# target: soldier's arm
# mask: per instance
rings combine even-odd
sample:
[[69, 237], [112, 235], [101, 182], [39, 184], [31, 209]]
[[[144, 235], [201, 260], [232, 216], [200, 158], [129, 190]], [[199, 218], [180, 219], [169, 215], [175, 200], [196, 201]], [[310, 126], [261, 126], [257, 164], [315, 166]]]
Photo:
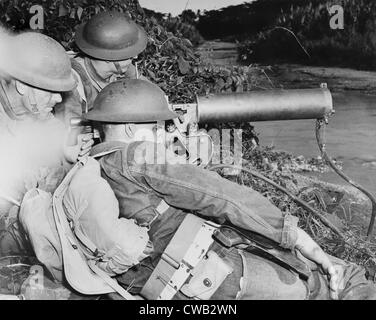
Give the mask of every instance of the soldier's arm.
[[99, 164], [94, 160], [90, 158], [87, 163], [76, 175], [72, 181], [63, 201], [67, 211], [70, 216], [75, 217], [75, 230], [81, 230], [82, 233], [100, 252], [105, 254], [104, 262], [99, 263], [98, 266], [107, 272], [112, 275], [120, 274], [125, 272], [131, 267], [146, 257], [152, 249], [147, 230], [147, 228], [138, 226], [133, 219], [119, 218], [119, 207], [118, 202], [110, 186], [100, 175]]
[[[187, 164], [175, 164], [163, 163], [163, 158], [167, 161], [169, 157], [160, 153], [165, 149], [150, 142], [134, 143], [133, 147], [129, 148], [126, 158], [127, 166], [134, 178], [140, 183], [165, 200], [169, 205], [187, 210], [193, 210], [202, 215], [213, 218], [221, 223], [228, 219], [232, 224], [263, 235], [275, 241], [285, 248], [293, 248], [297, 238], [297, 219], [288, 215], [287, 217], [265, 197], [250, 188], [239, 185], [221, 177], [216, 173]], [[144, 163], [139, 159], [141, 154], [145, 154]], [[155, 162], [151, 161], [153, 153]]]

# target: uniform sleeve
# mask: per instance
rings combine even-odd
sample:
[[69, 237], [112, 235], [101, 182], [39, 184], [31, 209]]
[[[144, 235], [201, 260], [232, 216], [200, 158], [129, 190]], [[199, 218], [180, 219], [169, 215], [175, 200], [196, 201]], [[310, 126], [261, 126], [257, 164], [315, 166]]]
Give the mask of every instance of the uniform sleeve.
[[[285, 247], [291, 248], [295, 245], [297, 233], [290, 220], [286, 220], [281, 211], [266, 198], [251, 188], [239, 185], [221, 177], [216, 173], [192, 165], [179, 163], [171, 164], [166, 162], [161, 164], [161, 158], [169, 159], [162, 154], [163, 148], [153, 143], [145, 142], [131, 146], [128, 151], [127, 158], [127, 169], [137, 181], [161, 197], [171, 206], [187, 210], [192, 210], [204, 216], [214, 218], [217, 222], [222, 223], [226, 220], [237, 226], [263, 235]], [[151, 163], [150, 158], [146, 157], [144, 163], [139, 159], [143, 149], [145, 154], [152, 154], [151, 149], [158, 150], [155, 164]]]

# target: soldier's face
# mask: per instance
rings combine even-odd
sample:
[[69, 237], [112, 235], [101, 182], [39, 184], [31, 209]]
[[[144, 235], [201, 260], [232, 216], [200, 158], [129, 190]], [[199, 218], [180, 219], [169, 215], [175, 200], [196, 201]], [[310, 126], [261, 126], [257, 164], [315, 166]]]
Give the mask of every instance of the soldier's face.
[[22, 82], [16, 81], [16, 89], [20, 96], [21, 96], [23, 107], [30, 111], [32, 113], [42, 117], [50, 113], [56, 104], [61, 102], [62, 98], [60, 93], [52, 92], [30, 86]]
[[129, 60], [113, 61], [92, 60], [92, 63], [98, 74], [105, 79], [107, 79], [111, 77], [112, 76], [120, 76], [124, 74], [132, 63], [132, 59], [127, 59]]
[[56, 104], [61, 102], [62, 100], [60, 93], [51, 92], [35, 88], [29, 88], [33, 91], [28, 93], [34, 96], [35, 100], [35, 104], [40, 114], [43, 115], [50, 113], [53, 109], [53, 108]]

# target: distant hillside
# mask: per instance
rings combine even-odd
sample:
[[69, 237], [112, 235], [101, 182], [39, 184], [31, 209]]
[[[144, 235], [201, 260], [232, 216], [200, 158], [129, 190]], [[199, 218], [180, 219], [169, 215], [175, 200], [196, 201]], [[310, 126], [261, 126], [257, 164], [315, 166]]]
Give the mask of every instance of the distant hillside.
[[[207, 11], [200, 15], [197, 27], [205, 39], [219, 39], [227, 41], [236, 41], [240, 43], [240, 60], [246, 63], [261, 62], [297, 62], [301, 63], [348, 67], [352, 67], [360, 69], [376, 69], [376, 0], [258, 0], [254, 2], [225, 8], [215, 11]], [[329, 10], [331, 6], [340, 4], [344, 10], [344, 30], [332, 29], [329, 23], [332, 16]]]
[[229, 39], [240, 40], [256, 34], [261, 31], [263, 31], [272, 26], [282, 11], [287, 9], [292, 5], [299, 6], [304, 5], [309, 1], [305, 0], [258, 0], [254, 2], [246, 2], [240, 5], [231, 6], [218, 10], [205, 11], [200, 17], [197, 25], [198, 29], [205, 39]]

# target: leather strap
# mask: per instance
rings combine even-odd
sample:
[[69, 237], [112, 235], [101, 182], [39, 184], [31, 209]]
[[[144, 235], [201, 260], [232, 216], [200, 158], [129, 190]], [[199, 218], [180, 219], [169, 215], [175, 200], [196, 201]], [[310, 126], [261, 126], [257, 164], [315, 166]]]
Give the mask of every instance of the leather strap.
[[215, 232], [214, 237], [219, 243], [228, 248], [240, 245], [246, 246], [245, 250], [265, 257], [270, 260], [272, 260], [281, 265], [296, 272], [305, 279], [309, 278], [311, 274], [309, 267], [304, 262], [299, 259], [289, 250], [281, 248], [278, 245], [274, 244], [269, 240], [253, 232], [239, 228], [228, 225], [223, 225]]
[[88, 264], [92, 271], [95, 273], [100, 277], [113, 289], [126, 300], [136, 300], [136, 298], [132, 296], [129, 292], [119, 285], [117, 281], [113, 279], [107, 274], [104, 271], [97, 267], [94, 260], [88, 260]]
[[115, 148], [110, 150], [99, 153], [96, 154], [92, 156], [92, 157], [96, 159], [104, 156], [107, 155], [114, 153], [123, 149], [123, 148], [118, 147], [120, 148]]

